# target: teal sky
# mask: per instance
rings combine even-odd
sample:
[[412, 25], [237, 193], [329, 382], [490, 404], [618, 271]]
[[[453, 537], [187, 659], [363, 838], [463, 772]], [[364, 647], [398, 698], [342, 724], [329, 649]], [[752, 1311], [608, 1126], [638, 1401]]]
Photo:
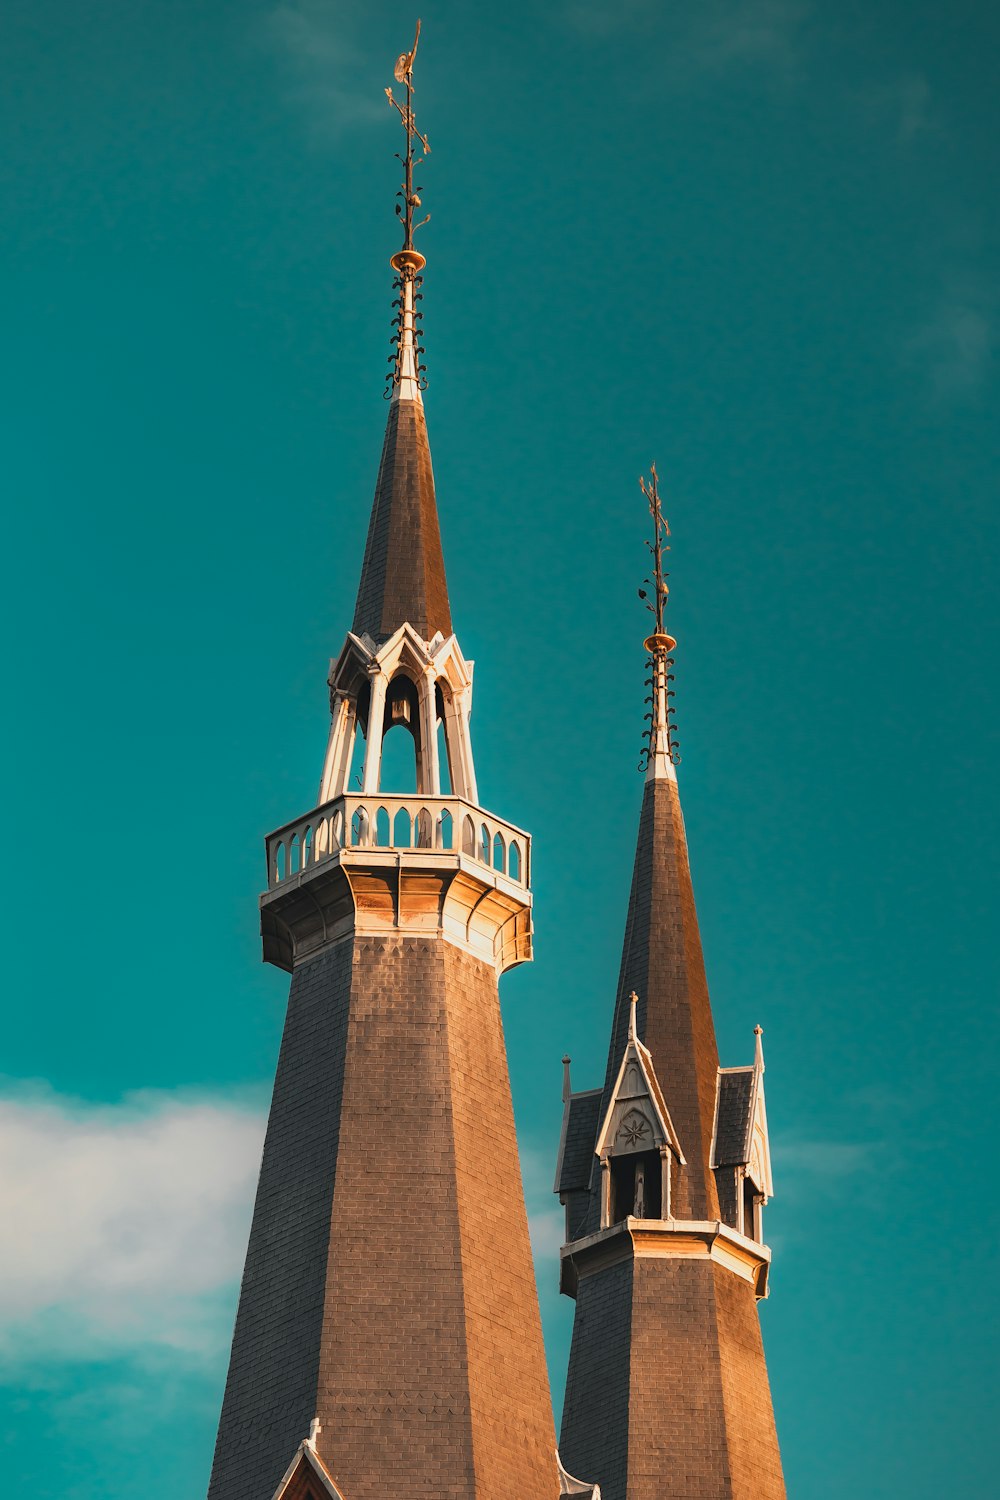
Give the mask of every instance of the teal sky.
[[[418, 105], [434, 151], [425, 170], [427, 405], [453, 611], [462, 649], [477, 662], [474, 743], [484, 804], [534, 833], [536, 961], [503, 981], [504, 1015], [554, 1386], [560, 1393], [573, 1306], [555, 1292], [559, 1216], [549, 1191], [560, 1117], [560, 1054], [570, 1051], [577, 1088], [599, 1083], [604, 1063], [641, 790], [643, 505], [635, 477], [656, 458], [670, 518], [682, 794], [723, 1063], [750, 1061], [755, 1022], [764, 1025], [776, 1195], [765, 1222], [777, 1258], [763, 1324], [789, 1490], [796, 1499], [981, 1497], [995, 1482], [995, 823], [1000, 107], [1000, 13], [980, 0], [742, 0], [509, 3], [500, 9], [423, 0]], [[314, 804], [327, 729], [326, 669], [349, 627], [385, 415], [398, 130], [381, 94], [416, 19], [413, 6], [296, 0], [7, 0], [0, 18], [0, 303], [7, 663], [6, 996], [0, 1055], [0, 1489], [56, 1500], [152, 1500], [204, 1493], [288, 979], [260, 964], [256, 906], [265, 832]]]

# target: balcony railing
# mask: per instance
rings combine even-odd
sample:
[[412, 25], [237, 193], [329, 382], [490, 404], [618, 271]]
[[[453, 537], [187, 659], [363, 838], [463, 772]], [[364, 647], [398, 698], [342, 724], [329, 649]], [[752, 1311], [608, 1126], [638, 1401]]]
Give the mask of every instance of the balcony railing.
[[323, 805], [272, 833], [266, 839], [268, 889], [272, 889], [311, 867], [347, 851], [425, 851], [459, 855], [476, 861], [524, 888], [530, 884], [530, 835], [512, 825], [493, 817], [459, 797], [379, 796], [347, 795]]

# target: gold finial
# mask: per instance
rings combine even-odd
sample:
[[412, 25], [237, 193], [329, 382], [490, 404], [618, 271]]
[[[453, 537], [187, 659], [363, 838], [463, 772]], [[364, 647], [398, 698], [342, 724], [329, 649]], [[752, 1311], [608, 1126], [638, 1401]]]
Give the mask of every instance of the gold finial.
[[[419, 188], [414, 188], [413, 177], [414, 166], [419, 166], [430, 152], [429, 140], [417, 129], [413, 105], [414, 89], [412, 75], [420, 34], [420, 22], [418, 18], [413, 48], [399, 55], [395, 65], [394, 76], [397, 82], [405, 85], [406, 95], [405, 104], [401, 104], [393, 95], [391, 88], [385, 89], [388, 102], [398, 111], [404, 130], [406, 143], [405, 154], [395, 153], [404, 164], [404, 182], [397, 196], [396, 213], [402, 223], [404, 238], [402, 249], [392, 257], [391, 264], [404, 277], [416, 275], [424, 266], [426, 259], [413, 248], [413, 233], [430, 219], [429, 212], [416, 226], [413, 221], [414, 209], [421, 207]], [[424, 155], [414, 160], [414, 139], [420, 142]]]
[[669, 592], [663, 565], [663, 553], [670, 550], [666, 539], [671, 533], [660, 502], [657, 469], [653, 462], [648, 479], [640, 476], [639, 485], [646, 499], [653, 524], [653, 539], [646, 544], [652, 554], [653, 576], [643, 581], [653, 592], [652, 602], [646, 588], [639, 588], [638, 594], [654, 617], [655, 631], [645, 639], [644, 646], [650, 658], [651, 676], [646, 682], [653, 690], [647, 700], [652, 710], [645, 716], [649, 724], [639, 768], [649, 778], [673, 777], [672, 767], [679, 763], [680, 757], [671, 722], [673, 711], [669, 701], [674, 695], [669, 685], [673, 679], [668, 669], [673, 663], [670, 655], [677, 642], [664, 629], [664, 611]]
[[645, 589], [639, 589], [639, 597], [646, 602], [646, 606], [654, 615], [656, 631], [645, 643], [647, 650], [654, 654], [658, 648], [669, 652], [676, 645], [676, 641], [664, 632], [664, 609], [669, 592], [663, 567], [663, 552], [671, 549], [664, 539], [670, 535], [669, 526], [662, 510], [658, 489], [658, 476], [655, 461], [651, 466], [650, 479], [640, 476], [639, 485], [646, 499], [653, 522], [653, 541], [646, 543], [653, 555], [653, 579], [643, 580], [654, 589], [654, 602], [650, 603]]

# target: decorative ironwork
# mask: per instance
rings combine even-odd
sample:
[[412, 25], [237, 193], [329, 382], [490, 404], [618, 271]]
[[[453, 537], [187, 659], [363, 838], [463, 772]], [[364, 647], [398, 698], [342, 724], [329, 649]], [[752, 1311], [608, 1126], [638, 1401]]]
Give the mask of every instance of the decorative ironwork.
[[[414, 167], [421, 165], [430, 151], [428, 140], [417, 128], [413, 106], [414, 89], [412, 75], [420, 34], [420, 22], [418, 19], [413, 47], [409, 53], [401, 53], [395, 65], [394, 76], [397, 82], [405, 85], [406, 93], [405, 106], [394, 98], [391, 88], [384, 89], [389, 103], [399, 113], [406, 137], [405, 155], [395, 154], [404, 163], [404, 182], [397, 196], [396, 213], [402, 222], [404, 231], [403, 251], [413, 251], [413, 233], [430, 219], [429, 213], [415, 226], [413, 222], [414, 209], [421, 207], [420, 188], [414, 188], [413, 175]], [[419, 140], [424, 155], [414, 161], [414, 139]]]
[[[420, 36], [420, 23], [418, 19], [412, 50], [400, 54], [394, 68], [394, 78], [406, 89], [405, 104], [396, 99], [388, 86], [385, 91], [388, 102], [399, 114], [405, 137], [405, 153], [394, 153], [403, 164], [404, 178], [396, 198], [395, 211], [403, 229], [403, 246], [390, 260], [397, 274], [393, 286], [398, 294], [393, 304], [396, 311], [392, 345], [384, 395], [388, 399], [404, 377], [404, 367], [419, 390], [426, 390], [426, 366], [420, 361], [425, 349], [421, 342], [423, 312], [416, 306], [422, 299], [422, 270], [425, 264], [425, 257], [413, 248], [414, 232], [428, 222], [431, 216], [428, 212], [418, 223], [414, 224], [414, 211], [422, 206], [420, 185], [414, 185], [414, 169], [423, 164], [431, 149], [426, 136], [417, 128], [413, 103], [414, 92], [413, 69]], [[414, 141], [419, 142], [423, 154], [415, 158]], [[413, 363], [408, 364], [403, 350]]]
[[645, 701], [650, 707], [644, 717], [648, 724], [638, 769], [645, 773], [654, 754], [658, 730], [664, 730], [670, 761], [677, 766], [681, 759], [672, 721], [675, 711], [670, 701], [674, 697], [672, 668], [675, 663], [671, 653], [676, 645], [675, 639], [665, 631], [664, 614], [669, 592], [663, 554], [671, 549], [667, 539], [671, 533], [660, 501], [656, 465], [652, 462], [649, 477], [641, 476], [638, 483], [646, 499], [653, 526], [652, 540], [647, 540], [646, 545], [652, 555], [652, 578], [643, 579], [646, 588], [639, 588], [638, 595], [654, 618], [655, 630], [643, 643], [648, 654], [646, 665], [650, 672], [644, 683], [652, 691]]
[[645, 589], [639, 588], [639, 597], [646, 602], [646, 607], [654, 616], [656, 624], [656, 636], [664, 636], [664, 609], [669, 592], [663, 567], [663, 553], [671, 549], [664, 539], [670, 536], [669, 526], [663, 513], [658, 490], [658, 477], [655, 461], [651, 466], [650, 479], [640, 476], [638, 483], [647, 501], [653, 524], [653, 541], [645, 543], [653, 555], [653, 580], [646, 578], [643, 582], [654, 589], [654, 601], [650, 602]]

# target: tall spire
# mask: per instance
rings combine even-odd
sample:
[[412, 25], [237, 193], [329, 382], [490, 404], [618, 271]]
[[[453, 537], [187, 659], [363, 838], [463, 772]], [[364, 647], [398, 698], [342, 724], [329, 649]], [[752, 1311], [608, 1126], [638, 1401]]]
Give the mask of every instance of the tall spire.
[[[404, 126], [403, 247], [393, 258], [400, 301], [388, 420], [354, 624], [331, 671], [331, 730], [318, 805], [268, 835], [261, 923], [265, 960], [291, 972], [291, 983], [208, 1500], [380, 1500], [387, 1496], [437, 1496], [457, 1500], [554, 1500], [575, 1490], [559, 1468], [497, 987], [500, 974], [531, 957], [530, 836], [479, 805], [469, 726], [473, 673], [451, 629], [423, 408], [414, 305], [422, 259], [413, 248], [414, 160], [413, 82], [414, 47], [395, 66], [407, 99], [397, 107]], [[384, 738], [411, 736], [415, 791], [393, 783], [401, 764], [382, 755]], [[361, 780], [354, 773], [364, 734]]]
[[[390, 105], [398, 112], [404, 133], [403, 178], [395, 208], [403, 230], [403, 246], [392, 257], [396, 316], [386, 393], [390, 405], [353, 623], [355, 635], [367, 634], [379, 645], [407, 621], [424, 639], [451, 634], [452, 627], [422, 392], [426, 384], [420, 339], [422, 272], [427, 260], [413, 246], [414, 232], [429, 220], [429, 213], [415, 225], [414, 212], [422, 205], [413, 172], [431, 151], [426, 137], [418, 130], [415, 117], [413, 71], [420, 31], [419, 21], [412, 50], [399, 56], [393, 75], [405, 88], [405, 103], [399, 103], [389, 87], [385, 91]], [[415, 158], [414, 141], [420, 144], [423, 154]]]
[[647, 641], [652, 690], [642, 807], [604, 1087], [571, 1094], [565, 1105], [556, 1187], [567, 1214], [561, 1286], [577, 1303], [561, 1434], [561, 1459], [572, 1471], [599, 1483], [603, 1500], [690, 1500], [725, 1495], [734, 1500], [784, 1500], [785, 1493], [755, 1302], [766, 1293], [770, 1252], [763, 1242], [762, 1211], [771, 1189], [760, 1048], [754, 1067], [720, 1070], [678, 791], [668, 697], [674, 639], [664, 630], [666, 526], [655, 469], [641, 484], [653, 520], [651, 598], [640, 590], [655, 619]]
[[651, 706], [645, 756], [645, 784], [605, 1085], [605, 1108], [628, 1040], [631, 993], [637, 994], [640, 1035], [653, 1056], [670, 1095], [670, 1106], [690, 1165], [680, 1184], [693, 1217], [716, 1217], [718, 1206], [710, 1156], [718, 1058], [675, 768], [679, 758], [671, 724], [672, 668], [676, 640], [665, 630], [664, 617], [669, 591], [664, 563], [670, 530], [663, 512], [655, 462], [648, 477], [639, 480], [652, 521], [651, 574], [639, 592], [654, 620], [654, 632], [644, 640], [650, 671]]

